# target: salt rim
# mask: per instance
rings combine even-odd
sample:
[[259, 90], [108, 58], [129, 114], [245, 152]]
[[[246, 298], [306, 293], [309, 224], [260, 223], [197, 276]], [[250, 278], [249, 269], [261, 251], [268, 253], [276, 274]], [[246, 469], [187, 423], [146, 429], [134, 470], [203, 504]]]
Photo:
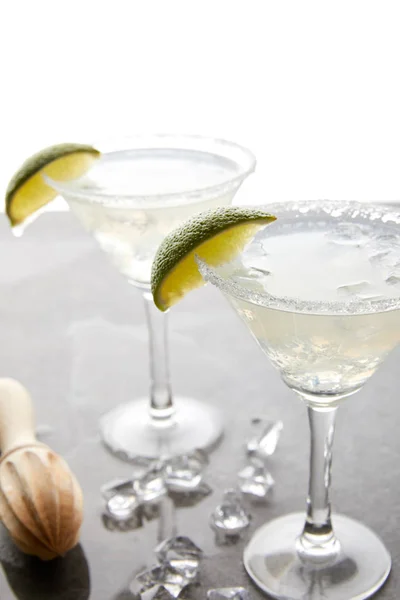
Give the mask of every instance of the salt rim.
[[[289, 312], [313, 314], [348, 315], [359, 315], [390, 311], [400, 308], [400, 295], [396, 298], [369, 300], [359, 299], [328, 302], [324, 301], [305, 301], [283, 296], [279, 297], [268, 293], [250, 292], [247, 288], [220, 275], [215, 268], [210, 266], [197, 255], [196, 260], [201, 274], [206, 281], [213, 284], [226, 294], [251, 303], [273, 309]], [[347, 219], [364, 218], [373, 221], [379, 219], [382, 223], [400, 225], [400, 212], [393, 210], [393, 206], [368, 204], [350, 201], [338, 201], [322, 200], [320, 201], [290, 201], [283, 203], [257, 206], [258, 209], [263, 208], [278, 218], [278, 223], [280, 213], [292, 213], [294, 218], [298, 218], [312, 211], [314, 215], [326, 215], [336, 218], [345, 215]]]
[[[202, 151], [228, 158], [235, 162], [239, 169], [239, 173], [221, 183], [211, 186], [194, 189], [187, 192], [182, 191], [156, 194], [146, 194], [114, 193], [110, 190], [100, 190], [93, 186], [84, 185], [84, 177], [69, 181], [57, 181], [44, 174], [42, 176], [46, 183], [61, 195], [91, 203], [107, 204], [118, 207], [119, 203], [129, 202], [128, 208], [135, 207], [142, 208], [144, 203], [146, 208], [157, 208], [166, 204], [171, 207], [180, 205], [183, 196], [186, 204], [194, 203], [220, 196], [238, 186], [256, 169], [256, 158], [248, 148], [221, 138], [214, 138], [196, 135], [154, 134], [144, 134], [117, 139], [101, 141], [91, 144], [101, 152], [102, 157], [106, 157], [118, 152], [144, 149], [170, 149], [195, 150]], [[97, 162], [101, 162], [101, 158]]]

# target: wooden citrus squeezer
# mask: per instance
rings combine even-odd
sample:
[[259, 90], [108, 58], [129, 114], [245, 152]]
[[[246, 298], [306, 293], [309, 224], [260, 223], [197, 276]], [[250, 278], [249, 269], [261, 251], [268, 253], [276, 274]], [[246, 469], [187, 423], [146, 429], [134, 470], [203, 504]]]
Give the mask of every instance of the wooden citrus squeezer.
[[49, 560], [63, 555], [77, 544], [83, 516], [83, 502], [82, 493], [78, 483], [65, 461], [46, 445], [37, 441], [34, 431], [34, 420], [32, 402], [27, 390], [17, 381], [10, 379], [0, 379], [0, 446], [2, 453], [0, 461], [0, 519], [17, 545], [23, 552], [37, 556], [43, 560]]

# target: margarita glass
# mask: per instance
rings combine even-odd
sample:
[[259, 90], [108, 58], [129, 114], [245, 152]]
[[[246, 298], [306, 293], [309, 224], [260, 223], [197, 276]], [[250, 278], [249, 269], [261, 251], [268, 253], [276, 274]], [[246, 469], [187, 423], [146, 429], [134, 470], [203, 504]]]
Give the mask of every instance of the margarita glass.
[[278, 600], [360, 600], [369, 597], [382, 586], [390, 571], [391, 558], [382, 541], [367, 527], [342, 515], [331, 515], [329, 494], [334, 427], [337, 408], [344, 399], [360, 390], [400, 340], [400, 215], [394, 208], [345, 202], [292, 202], [264, 207], [278, 219], [259, 233], [238, 258], [217, 268], [208, 265], [198, 257], [199, 268], [204, 278], [214, 284], [225, 294], [260, 346], [280, 373], [283, 380], [307, 404], [311, 435], [310, 476], [306, 515], [299, 513], [287, 515], [267, 523], [256, 532], [244, 551], [244, 564], [249, 575], [260, 588]]
[[222, 425], [219, 413], [215, 408], [192, 398], [173, 397], [169, 379], [166, 316], [155, 307], [150, 289], [151, 265], [157, 249], [166, 234], [190, 217], [206, 209], [230, 204], [236, 192], [244, 180], [255, 169], [255, 159], [247, 149], [228, 141], [194, 136], [161, 135], [145, 135], [95, 145], [102, 154], [86, 175], [74, 181], [62, 182], [44, 178], [67, 202], [71, 210], [87, 231], [91, 233], [116, 267], [143, 295], [149, 334], [151, 383], [149, 398], [141, 398], [116, 408], [102, 417], [100, 427], [102, 438], [108, 448], [123, 459], [130, 460], [139, 456], [154, 457], [182, 454], [198, 448], [209, 450], [221, 436]]

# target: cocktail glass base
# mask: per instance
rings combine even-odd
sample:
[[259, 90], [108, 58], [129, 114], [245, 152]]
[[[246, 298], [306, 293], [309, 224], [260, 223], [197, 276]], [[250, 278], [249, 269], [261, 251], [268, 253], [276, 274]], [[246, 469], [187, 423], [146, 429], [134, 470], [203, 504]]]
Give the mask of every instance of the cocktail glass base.
[[339, 543], [338, 552], [329, 558], [302, 558], [303, 553], [298, 552], [298, 540], [304, 526], [305, 518], [304, 513], [293, 513], [270, 522], [258, 529], [244, 551], [244, 565], [249, 575], [256, 585], [272, 597], [281, 600], [362, 600], [370, 597], [383, 585], [389, 574], [391, 566], [391, 557], [379, 537], [367, 527], [358, 522], [344, 516], [336, 515], [332, 518], [334, 531]]
[[216, 408], [191, 398], [174, 396], [174, 413], [169, 417], [162, 419], [152, 418], [149, 412], [149, 398], [142, 398], [117, 407], [102, 417], [100, 421], [100, 432], [105, 446], [114, 454], [126, 461], [131, 461], [139, 457], [152, 458], [162, 458], [186, 454], [197, 449], [211, 451], [218, 443], [222, 436], [223, 431], [221, 414]]

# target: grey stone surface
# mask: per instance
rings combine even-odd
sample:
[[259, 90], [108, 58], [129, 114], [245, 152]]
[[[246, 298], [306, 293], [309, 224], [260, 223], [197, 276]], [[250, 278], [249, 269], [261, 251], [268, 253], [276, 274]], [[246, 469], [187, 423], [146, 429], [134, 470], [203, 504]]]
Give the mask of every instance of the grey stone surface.
[[[112, 478], [130, 476], [130, 467], [109, 455], [99, 442], [97, 430], [98, 416], [119, 403], [147, 393], [146, 333], [140, 295], [121, 278], [94, 243], [67, 214], [43, 215], [20, 240], [13, 238], [3, 216], [0, 221], [0, 376], [14, 376], [28, 387], [35, 401], [38, 424], [44, 427], [45, 441], [66, 458], [81, 482], [85, 497], [85, 518], [80, 546], [63, 558], [46, 564], [18, 553], [0, 525], [0, 600], [86, 600], [127, 600], [129, 584], [135, 574], [150, 567], [154, 561], [153, 549], [166, 525], [153, 518], [143, 528], [129, 532], [108, 531], [102, 524], [100, 486]], [[175, 390], [220, 406], [225, 418], [225, 436], [207, 468], [206, 479], [214, 491], [194, 506], [175, 509], [178, 534], [190, 537], [206, 554], [202, 567], [202, 586], [185, 593], [195, 600], [206, 597], [206, 589], [229, 586], [245, 586], [253, 599], [263, 597], [247, 578], [240, 560], [246, 539], [233, 546], [217, 546], [207, 520], [225, 489], [235, 484], [237, 471], [245, 464], [245, 440], [250, 431], [250, 418], [258, 416], [284, 420], [284, 428], [278, 450], [270, 460], [270, 469], [277, 484], [267, 504], [249, 505], [253, 518], [247, 537], [266, 520], [304, 507], [308, 467], [308, 428], [305, 408], [282, 383], [223, 298], [214, 289], [204, 289], [190, 296], [170, 313], [171, 368]], [[376, 598], [394, 600], [400, 596], [400, 515], [399, 366], [400, 351], [396, 351], [360, 394], [348, 400], [339, 411], [334, 458], [332, 498], [334, 509], [364, 522], [380, 534], [392, 554], [393, 568], [389, 581]]]

